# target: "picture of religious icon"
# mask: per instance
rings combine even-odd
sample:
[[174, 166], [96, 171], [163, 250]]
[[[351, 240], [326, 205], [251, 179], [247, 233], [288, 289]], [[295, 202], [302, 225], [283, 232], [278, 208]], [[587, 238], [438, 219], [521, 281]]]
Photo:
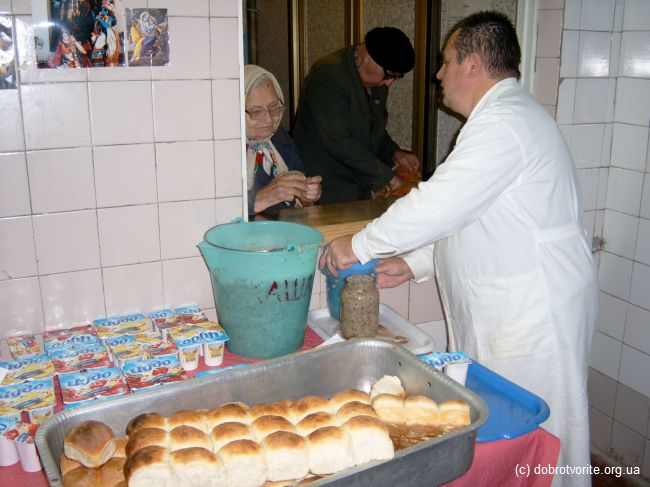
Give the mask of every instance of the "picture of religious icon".
[[163, 66], [169, 64], [169, 42], [167, 9], [157, 9], [125, 8], [127, 39], [127, 61], [129, 66]]
[[15, 56], [11, 18], [9, 17], [0, 16], [0, 89], [16, 89]]

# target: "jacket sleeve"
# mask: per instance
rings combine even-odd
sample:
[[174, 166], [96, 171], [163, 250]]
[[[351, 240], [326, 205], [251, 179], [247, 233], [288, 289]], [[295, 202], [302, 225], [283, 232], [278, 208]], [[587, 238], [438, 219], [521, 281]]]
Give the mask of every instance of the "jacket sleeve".
[[395, 152], [400, 148], [397, 143], [394, 142], [386, 130], [384, 130], [384, 133], [380, 147], [378, 157], [386, 164], [391, 168], [396, 164], [393, 157]]
[[[379, 189], [384, 186], [392, 179], [393, 175], [391, 168], [372, 152], [371, 148], [363, 141], [354, 136], [352, 124], [359, 122], [362, 115], [358, 113], [352, 113], [350, 105], [353, 95], [346, 79], [330, 70], [323, 67], [311, 77], [309, 89], [310, 105], [320, 138], [327, 151], [340, 163], [359, 174], [361, 180], [374, 189]], [[383, 144], [390, 150], [390, 143]]]

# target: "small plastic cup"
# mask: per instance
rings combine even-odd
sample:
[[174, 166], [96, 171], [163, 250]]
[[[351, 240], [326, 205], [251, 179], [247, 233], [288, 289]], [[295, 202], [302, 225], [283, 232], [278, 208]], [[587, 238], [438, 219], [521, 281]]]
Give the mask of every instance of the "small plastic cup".
[[469, 363], [464, 362], [462, 363], [447, 363], [444, 368], [444, 373], [448, 376], [453, 379], [457, 382], [464, 386], [466, 382], [467, 375]]
[[10, 466], [16, 464], [19, 460], [18, 453], [15, 442], [11, 440], [4, 438], [0, 438], [0, 467]]
[[199, 345], [193, 345], [180, 348], [180, 359], [181, 365], [185, 371], [191, 371], [197, 369], [199, 364]]
[[38, 456], [35, 444], [32, 442], [15, 442], [21, 466], [22, 469], [27, 472], [36, 472], [42, 470], [42, 466]]
[[218, 366], [223, 363], [224, 349], [224, 341], [218, 341], [205, 343], [202, 345], [203, 351], [204, 362], [206, 366]]

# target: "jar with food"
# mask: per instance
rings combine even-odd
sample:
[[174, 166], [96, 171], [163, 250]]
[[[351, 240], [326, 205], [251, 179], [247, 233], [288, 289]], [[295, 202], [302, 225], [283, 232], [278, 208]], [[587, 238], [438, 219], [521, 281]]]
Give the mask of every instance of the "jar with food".
[[377, 335], [379, 325], [378, 321], [379, 309], [379, 292], [375, 284], [375, 278], [371, 275], [353, 275], [346, 278], [346, 282], [341, 292], [340, 301], [340, 322], [339, 326], [341, 335], [345, 338], [369, 338]]

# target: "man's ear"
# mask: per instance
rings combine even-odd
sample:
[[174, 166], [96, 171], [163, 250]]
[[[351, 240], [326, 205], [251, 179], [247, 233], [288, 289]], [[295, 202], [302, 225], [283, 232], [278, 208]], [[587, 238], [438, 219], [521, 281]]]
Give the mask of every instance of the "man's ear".
[[479, 54], [473, 53], [466, 57], [466, 64], [467, 74], [470, 78], [474, 78], [482, 74], [485, 70], [485, 66], [483, 61]]

